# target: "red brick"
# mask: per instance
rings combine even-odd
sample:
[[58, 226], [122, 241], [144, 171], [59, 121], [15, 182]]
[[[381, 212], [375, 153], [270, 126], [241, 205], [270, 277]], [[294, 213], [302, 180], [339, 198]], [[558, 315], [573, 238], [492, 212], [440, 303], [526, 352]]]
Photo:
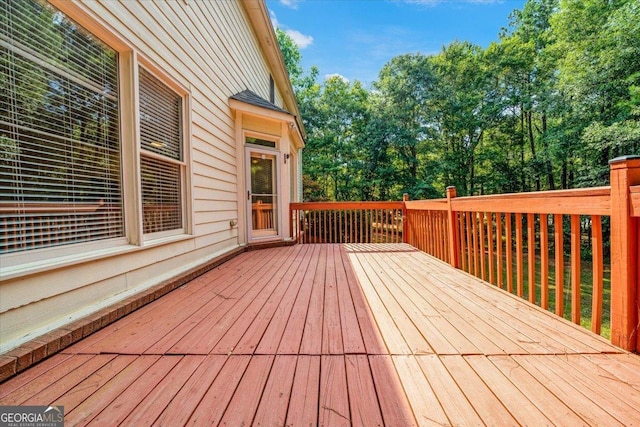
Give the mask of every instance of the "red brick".
[[33, 352], [26, 346], [24, 345], [17, 348], [6, 353], [5, 356], [14, 357], [16, 360], [16, 372], [20, 372], [33, 364]]
[[16, 374], [17, 370], [17, 360], [15, 357], [5, 356], [0, 356], [0, 383], [5, 380]]

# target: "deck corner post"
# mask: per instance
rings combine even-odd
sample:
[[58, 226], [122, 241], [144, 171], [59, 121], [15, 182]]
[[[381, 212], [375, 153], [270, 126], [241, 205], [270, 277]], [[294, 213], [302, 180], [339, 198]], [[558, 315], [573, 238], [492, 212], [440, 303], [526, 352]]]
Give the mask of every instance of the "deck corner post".
[[447, 215], [448, 224], [449, 257], [451, 265], [455, 268], [460, 268], [459, 231], [459, 223], [457, 219], [457, 212], [453, 209], [452, 204], [453, 199], [457, 196], [456, 188], [453, 186], [449, 186], [446, 190], [448, 210], [448, 217]]
[[403, 243], [410, 243], [409, 234], [409, 223], [408, 212], [406, 204], [407, 201], [409, 201], [409, 197], [408, 193], [404, 193], [403, 196], [403, 201], [402, 214], [403, 224], [402, 228], [403, 234]]
[[289, 236], [292, 240], [297, 241], [294, 237], [294, 211], [290, 203], [289, 205]]
[[629, 186], [640, 185], [640, 156], [625, 156], [616, 158], [610, 161], [611, 208], [611, 342], [615, 345], [629, 351], [634, 351], [640, 348], [638, 344], [639, 311], [638, 272], [638, 218], [632, 216], [631, 196]]

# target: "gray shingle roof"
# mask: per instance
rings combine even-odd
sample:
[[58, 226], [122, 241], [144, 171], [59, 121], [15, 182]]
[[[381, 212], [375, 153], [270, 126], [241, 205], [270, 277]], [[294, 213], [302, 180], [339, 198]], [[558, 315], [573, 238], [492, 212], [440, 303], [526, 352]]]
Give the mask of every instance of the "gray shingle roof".
[[261, 97], [248, 89], [231, 96], [230, 99], [232, 99], [247, 103], [256, 106], [283, 113], [291, 115], [292, 114], [283, 109]]

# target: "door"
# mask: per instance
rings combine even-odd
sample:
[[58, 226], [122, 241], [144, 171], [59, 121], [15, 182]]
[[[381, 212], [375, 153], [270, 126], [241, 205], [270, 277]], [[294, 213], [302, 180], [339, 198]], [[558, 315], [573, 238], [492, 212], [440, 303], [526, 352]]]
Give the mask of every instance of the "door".
[[250, 239], [263, 238], [278, 235], [279, 214], [278, 209], [279, 200], [278, 195], [278, 178], [277, 169], [279, 154], [266, 150], [247, 148], [247, 159], [249, 164], [247, 197], [248, 201], [249, 233]]

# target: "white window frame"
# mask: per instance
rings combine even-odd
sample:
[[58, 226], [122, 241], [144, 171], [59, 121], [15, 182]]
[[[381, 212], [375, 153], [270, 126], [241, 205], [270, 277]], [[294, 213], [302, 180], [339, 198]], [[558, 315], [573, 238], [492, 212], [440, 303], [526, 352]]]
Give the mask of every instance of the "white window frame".
[[[123, 237], [29, 250], [2, 255], [0, 278], [4, 280], [107, 257], [193, 237], [194, 221], [192, 187], [192, 154], [191, 137], [192, 97], [190, 91], [149, 59], [142, 56], [121, 36], [116, 34], [96, 19], [81, 4], [64, 0], [46, 0], [68, 17], [118, 53], [119, 104], [122, 198], [125, 233]], [[179, 162], [181, 170], [182, 206], [183, 227], [180, 229], [148, 234], [143, 234], [140, 162], [140, 115], [138, 99], [139, 88], [138, 67], [142, 66], [179, 95], [183, 100], [182, 118], [183, 160]]]
[[[136, 133], [137, 169], [136, 173], [138, 193], [137, 201], [138, 207], [136, 239], [143, 245], [155, 242], [160, 242], [176, 236], [188, 236], [192, 234], [193, 221], [191, 182], [191, 146], [190, 142], [191, 136], [191, 96], [189, 91], [166, 73], [141, 54], [137, 54], [135, 72]], [[138, 71], [140, 66], [182, 98], [182, 154], [183, 160], [176, 160], [145, 150], [141, 147], [140, 126], [139, 87], [140, 82]], [[141, 156], [153, 158], [166, 163], [180, 166], [180, 177], [182, 212], [182, 228], [151, 233], [144, 233], [142, 221], [143, 210], [142, 201], [142, 181], [140, 163]]]

